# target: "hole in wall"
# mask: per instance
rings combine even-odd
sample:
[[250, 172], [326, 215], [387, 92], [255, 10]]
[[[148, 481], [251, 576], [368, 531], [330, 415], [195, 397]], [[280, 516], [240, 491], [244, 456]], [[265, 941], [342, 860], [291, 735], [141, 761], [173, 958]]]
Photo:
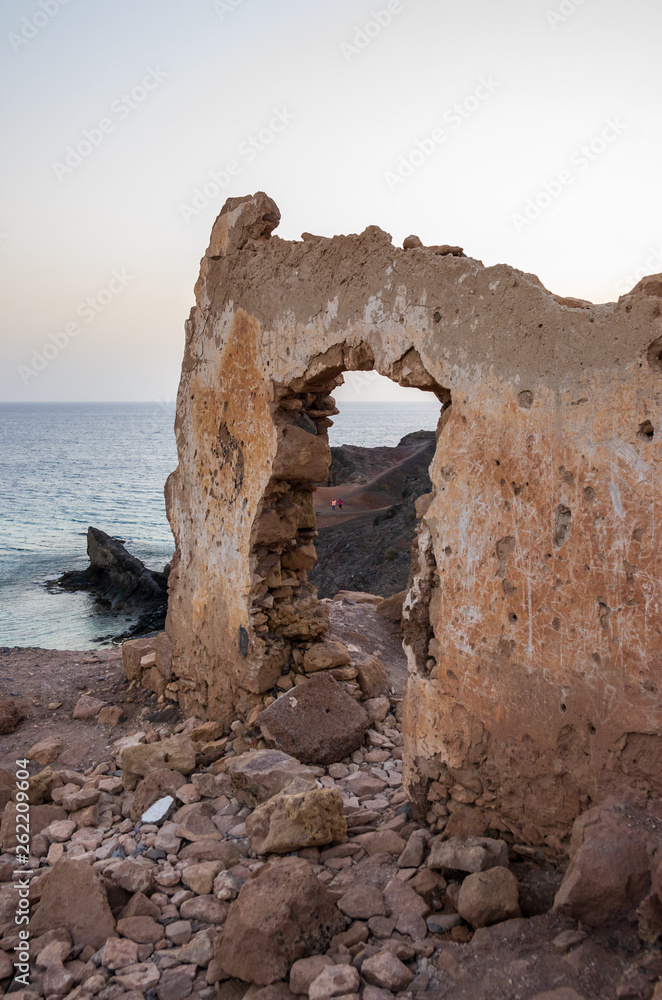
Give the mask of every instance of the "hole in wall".
[[[418, 551], [416, 498], [432, 490], [428, 470], [451, 412], [451, 391], [437, 384], [424, 367], [418, 354], [411, 349], [391, 368], [392, 381], [410, 390], [420, 389], [421, 398], [434, 402], [436, 431], [409, 425], [405, 434], [386, 445], [366, 438], [364, 448], [377, 445], [380, 455], [366, 456], [357, 444], [342, 448], [332, 440], [333, 450], [329, 453], [329, 437], [342, 404], [343, 371], [371, 371], [375, 362], [369, 349], [363, 345], [358, 348], [344, 348], [343, 365], [313, 362], [308, 370], [316, 372], [276, 389], [277, 406], [274, 417], [280, 439], [271, 479], [265, 491], [253, 529], [252, 546], [253, 585], [251, 618], [259, 655], [273, 663], [274, 678], [288, 670], [304, 674], [303, 658], [308, 647], [325, 636], [329, 627], [329, 607], [319, 602], [342, 590], [371, 592], [383, 597], [407, 589], [413, 557], [419, 579], [417, 597], [410, 613], [408, 644], [424, 674], [437, 667], [440, 651], [429, 621], [429, 598], [440, 579], [431, 546]], [[383, 401], [381, 425], [397, 430], [398, 402]], [[371, 573], [376, 553], [379, 557], [381, 575], [377, 584]]]
[[637, 433], [637, 437], [646, 442], [652, 441], [654, 436], [654, 428], [650, 420], [646, 420], [639, 424], [639, 429]]

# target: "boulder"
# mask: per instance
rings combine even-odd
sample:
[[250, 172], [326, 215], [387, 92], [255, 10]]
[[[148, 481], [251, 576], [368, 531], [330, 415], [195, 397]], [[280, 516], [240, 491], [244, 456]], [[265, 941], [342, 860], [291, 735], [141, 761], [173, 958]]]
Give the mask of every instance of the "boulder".
[[505, 867], [493, 867], [485, 871], [480, 871], [469, 875], [462, 883], [458, 897], [457, 908], [459, 914], [474, 928], [484, 927], [502, 921], [521, 916], [519, 901], [519, 889], [516, 877]]
[[362, 745], [369, 722], [366, 712], [328, 672], [321, 672], [279, 698], [258, 716], [258, 723], [266, 740], [303, 763], [322, 766], [340, 761]]
[[309, 990], [309, 1000], [329, 1000], [333, 997], [347, 996], [349, 994], [358, 994], [360, 981], [358, 969], [351, 965], [340, 964], [325, 967], [310, 985]]
[[230, 760], [227, 770], [235, 797], [243, 804], [253, 808], [275, 795], [296, 779], [308, 781], [311, 788], [316, 787], [316, 777], [311, 771], [292, 756], [279, 750], [258, 750], [248, 752]]
[[297, 858], [283, 858], [269, 862], [244, 884], [237, 899], [231, 904], [223, 932], [216, 940], [215, 957], [226, 974], [246, 982], [264, 986], [286, 978], [292, 964], [302, 958], [328, 950], [332, 937], [344, 928], [344, 918], [335, 905], [334, 897], [318, 880], [307, 861]]
[[575, 822], [571, 840], [571, 861], [555, 899], [554, 909], [596, 928], [616, 920], [638, 905], [650, 891], [654, 855], [662, 849], [662, 835], [659, 825], [651, 815], [635, 806], [624, 803], [612, 803], [591, 809], [579, 816]]
[[347, 835], [347, 826], [343, 813], [343, 801], [339, 791], [334, 788], [316, 788], [293, 792], [296, 782], [257, 807], [246, 820], [246, 830], [255, 854], [282, 854], [302, 848], [320, 846], [342, 840]]
[[338, 641], [326, 640], [314, 644], [305, 652], [303, 665], [305, 672], [309, 674], [324, 670], [342, 666], [350, 662], [350, 654], [346, 646]]
[[484, 871], [497, 866], [505, 868], [509, 867], [508, 846], [505, 841], [484, 837], [466, 836], [468, 837], [456, 837], [446, 840], [439, 837], [432, 841], [430, 855], [428, 859], [428, 867], [435, 870], [454, 870], [472, 873]]
[[128, 746], [121, 752], [120, 765], [124, 773], [123, 778], [125, 786], [128, 790], [132, 790], [137, 786], [139, 779], [156, 770], [167, 768], [188, 776], [193, 770], [196, 762], [196, 748], [194, 742], [186, 734], [179, 734], [154, 743]]
[[96, 950], [102, 947], [108, 938], [115, 934], [115, 923], [108, 900], [107, 894], [96, 872], [87, 864], [77, 861], [61, 860], [56, 863], [48, 875], [40, 901], [31, 920], [30, 934], [35, 938], [54, 928], [59, 927], [66, 929], [71, 936], [74, 946], [84, 947], [88, 944]]
[[13, 733], [25, 715], [21, 708], [11, 699], [7, 699], [0, 701], [0, 735], [7, 735]]

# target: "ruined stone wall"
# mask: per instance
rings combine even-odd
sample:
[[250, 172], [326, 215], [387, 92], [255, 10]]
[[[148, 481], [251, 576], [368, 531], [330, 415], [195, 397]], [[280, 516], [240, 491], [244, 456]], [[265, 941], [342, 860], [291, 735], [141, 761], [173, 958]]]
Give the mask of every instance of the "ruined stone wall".
[[662, 395], [662, 277], [647, 278], [617, 303], [598, 305], [555, 297], [534, 277], [502, 264], [488, 268], [450, 248], [398, 248], [375, 226], [358, 235], [287, 242], [270, 235], [280, 219], [277, 208], [264, 194], [228, 202], [216, 222], [202, 266], [187, 332], [176, 425], [180, 464], [167, 483], [167, 508], [178, 548], [171, 572], [167, 630], [174, 649], [169, 693], [189, 712], [230, 722], [267, 701], [284, 664], [300, 672], [305, 650], [328, 629], [326, 615], [306, 577], [315, 560], [312, 490], [329, 468], [328, 426], [335, 409], [332, 394], [344, 371], [371, 368], [401, 383], [435, 391], [442, 407], [430, 496], [418, 500], [419, 525], [404, 623], [410, 674], [405, 699], [405, 778], [416, 807], [438, 829], [454, 831], [512, 830], [522, 841], [555, 843], [582, 809], [623, 784], [662, 793], [660, 530], [660, 406]]

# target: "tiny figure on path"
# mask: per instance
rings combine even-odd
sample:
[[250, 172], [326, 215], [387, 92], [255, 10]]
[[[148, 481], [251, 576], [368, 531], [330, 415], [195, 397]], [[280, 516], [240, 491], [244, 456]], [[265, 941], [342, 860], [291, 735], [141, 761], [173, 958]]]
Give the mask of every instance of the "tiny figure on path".
[[335, 512], [336, 508], [336, 500], [335, 498], [331, 500], [332, 511]]
[[343, 501], [342, 498], [338, 498], [337, 505], [339, 510], [341, 510], [343, 505]]

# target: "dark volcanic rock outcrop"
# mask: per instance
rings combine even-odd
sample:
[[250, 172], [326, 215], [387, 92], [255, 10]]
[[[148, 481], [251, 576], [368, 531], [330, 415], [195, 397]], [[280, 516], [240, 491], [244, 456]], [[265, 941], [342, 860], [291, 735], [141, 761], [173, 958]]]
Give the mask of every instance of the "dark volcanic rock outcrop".
[[69, 571], [55, 581], [59, 587], [69, 590], [86, 590], [98, 597], [110, 602], [114, 609], [128, 611], [134, 610], [140, 613], [139, 623], [130, 631], [134, 635], [163, 628], [167, 606], [167, 575], [147, 568], [141, 561], [129, 553], [121, 542], [97, 528], [89, 527], [87, 535], [87, 548], [90, 564], [84, 571]]
[[327, 483], [328, 486], [338, 486], [342, 484], [366, 484], [371, 480], [398, 465], [412, 452], [418, 451], [425, 444], [434, 443], [435, 439], [434, 431], [421, 430], [409, 434], [402, 438], [396, 447], [364, 447], [344, 444], [336, 447], [331, 447], [332, 462]]

